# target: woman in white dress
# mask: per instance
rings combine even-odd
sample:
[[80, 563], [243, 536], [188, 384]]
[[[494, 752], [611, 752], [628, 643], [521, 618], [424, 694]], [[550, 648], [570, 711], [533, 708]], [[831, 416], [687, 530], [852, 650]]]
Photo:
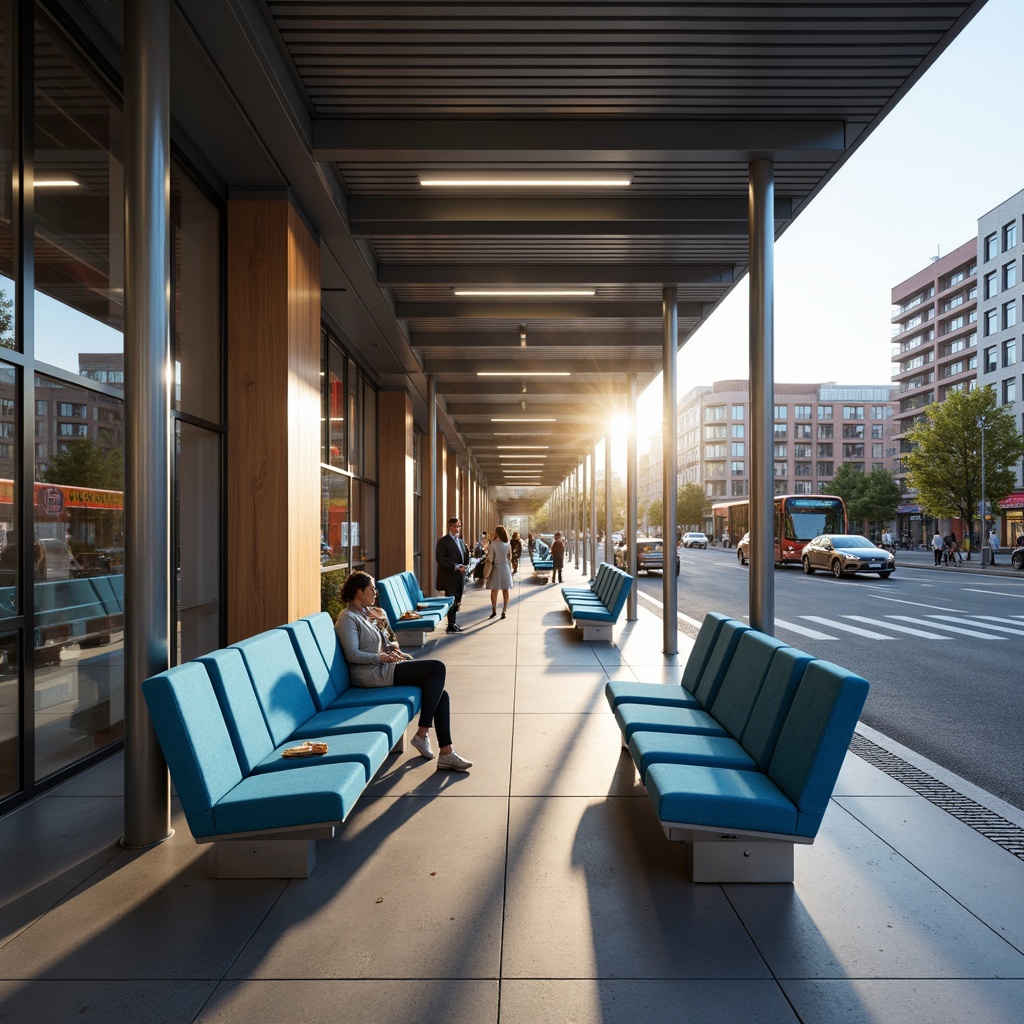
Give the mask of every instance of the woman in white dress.
[[501, 589], [503, 598], [501, 618], [505, 619], [509, 596], [509, 592], [513, 584], [511, 565], [509, 537], [503, 525], [497, 525], [494, 531], [493, 538], [488, 548], [485, 562], [484, 575], [491, 597], [492, 612], [489, 618], [494, 618], [497, 613], [497, 593]]

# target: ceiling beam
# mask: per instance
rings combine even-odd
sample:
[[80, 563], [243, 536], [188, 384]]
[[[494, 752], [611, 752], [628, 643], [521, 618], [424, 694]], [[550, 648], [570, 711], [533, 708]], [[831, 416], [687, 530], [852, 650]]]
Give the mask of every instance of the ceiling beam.
[[[580, 300], [552, 300], [517, 298], [487, 300], [451, 298], [440, 301], [418, 301], [400, 302], [396, 304], [396, 316], [400, 319], [447, 318], [498, 319], [518, 321], [544, 319], [575, 319], [579, 320], [620, 319], [649, 319], [662, 320], [662, 305], [660, 301]], [[702, 318], [711, 312], [712, 304], [683, 302], [677, 305], [677, 316], [679, 320]]]
[[[517, 348], [526, 353], [531, 348], [576, 347], [583, 345], [595, 348], [611, 347], [660, 348], [663, 344], [663, 333], [662, 329], [625, 331], [602, 330], [550, 331], [532, 330], [527, 319], [526, 346], [520, 345], [520, 332], [506, 329], [450, 332], [438, 331], [413, 331], [410, 335], [410, 344], [417, 349], [446, 348], [472, 349], [483, 348]], [[680, 341], [686, 336], [680, 331]]]
[[504, 119], [426, 119], [418, 120], [314, 118], [311, 125], [313, 159], [341, 163], [385, 161], [411, 166], [413, 175], [430, 163], [488, 164], [501, 161], [519, 168], [533, 160], [550, 167], [554, 162], [614, 162], [616, 166], [635, 161], [744, 162], [755, 160], [834, 162], [848, 146], [844, 120], [799, 121], [649, 120], [626, 118], [555, 118], [532, 120]]
[[436, 376], [446, 390], [449, 383], [441, 378], [451, 376], [458, 378], [481, 371], [509, 375], [507, 391], [518, 390], [521, 380], [525, 380], [529, 386], [531, 372], [540, 373], [566, 372], [576, 374], [585, 374], [603, 379], [612, 374], [650, 373], [662, 365], [657, 358], [605, 358], [585, 357], [570, 359], [562, 358], [540, 362], [525, 362], [497, 361], [491, 358], [470, 364], [464, 358], [424, 360], [424, 372]]
[[380, 264], [377, 269], [377, 279], [380, 286], [391, 287], [414, 284], [437, 284], [453, 286], [494, 285], [506, 287], [529, 286], [639, 284], [732, 284], [736, 279], [736, 270], [731, 264], [630, 264], [596, 262], [575, 264], [555, 263], [527, 264], [466, 264], [420, 263]]
[[[510, 398], [521, 395], [521, 384], [525, 383], [528, 389], [525, 396], [528, 400], [532, 397], [542, 396], [565, 397], [622, 398], [626, 392], [624, 381], [577, 382], [572, 378], [560, 378], [553, 380], [527, 378], [524, 382], [514, 378], [478, 378], [471, 381], [447, 381], [442, 383], [445, 396], [506, 396]], [[462, 375], [467, 371], [463, 368]]]

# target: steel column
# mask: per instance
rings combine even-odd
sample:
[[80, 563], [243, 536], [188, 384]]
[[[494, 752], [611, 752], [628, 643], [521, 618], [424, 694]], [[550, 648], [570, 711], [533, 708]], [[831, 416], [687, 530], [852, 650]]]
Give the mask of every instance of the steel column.
[[596, 465], [596, 442], [592, 442], [590, 449], [591, 477], [590, 510], [590, 531], [591, 578], [595, 578], [598, 570], [598, 564], [596, 550], [597, 528], [597, 488]]
[[678, 348], [677, 291], [675, 286], [663, 287], [663, 574], [663, 651], [667, 654], [678, 654], [677, 591], [678, 582], [675, 572], [677, 481], [677, 457], [676, 401]]
[[126, 571], [125, 576], [125, 831], [121, 842], [128, 848], [144, 848], [171, 836], [169, 775], [141, 693], [141, 681], [169, 667], [171, 654], [170, 419], [171, 369], [169, 335], [170, 269], [169, 243], [170, 141], [170, 0], [138, 0], [125, 6], [124, 26], [125, 236], [125, 438]]
[[612, 435], [610, 431], [605, 438], [605, 502], [604, 561], [614, 564], [614, 555], [611, 546], [612, 516]]
[[[437, 434], [437, 401], [436, 376], [431, 374], [427, 376], [428, 396], [428, 429], [430, 441], [429, 448], [429, 481], [425, 490], [428, 503], [428, 543], [434, 544], [439, 536], [437, 516], [437, 469], [438, 457]], [[425, 594], [433, 593], [435, 570], [431, 564], [433, 560], [432, 551], [423, 551], [421, 559], [421, 573]]]
[[750, 623], [753, 628], [770, 635], [774, 635], [774, 566], [775, 562], [773, 473], [774, 325], [774, 228], [773, 211], [774, 193], [773, 162], [758, 159], [749, 165], [749, 343], [751, 426], [750, 449], [750, 538], [749, 605]]
[[630, 374], [627, 379], [627, 413], [628, 427], [627, 450], [627, 502], [624, 532], [627, 548], [627, 565], [629, 573], [635, 578], [627, 600], [627, 622], [638, 619], [638, 593], [636, 567], [636, 523], [638, 507], [637, 418], [637, 374]]

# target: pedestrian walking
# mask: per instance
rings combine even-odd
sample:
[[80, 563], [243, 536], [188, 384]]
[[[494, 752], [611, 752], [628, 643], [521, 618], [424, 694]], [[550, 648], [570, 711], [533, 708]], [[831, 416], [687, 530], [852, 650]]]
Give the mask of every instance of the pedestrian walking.
[[944, 541], [940, 533], [936, 530], [931, 543], [933, 549], [934, 559], [934, 563], [937, 567], [942, 564], [942, 556], [945, 545]]
[[990, 531], [989, 540], [989, 545], [991, 553], [991, 564], [996, 565], [996, 555], [998, 554], [1000, 547], [999, 538], [994, 528]]

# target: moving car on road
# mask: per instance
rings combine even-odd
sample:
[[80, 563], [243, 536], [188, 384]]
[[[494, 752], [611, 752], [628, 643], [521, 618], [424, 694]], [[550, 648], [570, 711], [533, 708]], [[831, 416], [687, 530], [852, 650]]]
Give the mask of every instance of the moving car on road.
[[681, 545], [685, 548], [697, 547], [705, 550], [707, 546], [707, 537], [704, 533], [698, 532], [686, 532], [683, 536]]
[[746, 531], [736, 547], [738, 561], [741, 565], [745, 565], [749, 563], [750, 540], [750, 533]]
[[[664, 554], [663, 543], [660, 538], [638, 537], [636, 541], [637, 563], [637, 573], [644, 572], [663, 572], [664, 564]], [[628, 547], [624, 540], [614, 551], [614, 564], [618, 567], [628, 569]], [[676, 560], [676, 575], [679, 576], [680, 562], [677, 555]]]
[[895, 555], [878, 547], [862, 536], [846, 534], [822, 534], [814, 538], [804, 546], [802, 557], [803, 572], [809, 575], [818, 569], [831, 572], [835, 578], [862, 572], [877, 573], [881, 579], [887, 579], [895, 569]]

